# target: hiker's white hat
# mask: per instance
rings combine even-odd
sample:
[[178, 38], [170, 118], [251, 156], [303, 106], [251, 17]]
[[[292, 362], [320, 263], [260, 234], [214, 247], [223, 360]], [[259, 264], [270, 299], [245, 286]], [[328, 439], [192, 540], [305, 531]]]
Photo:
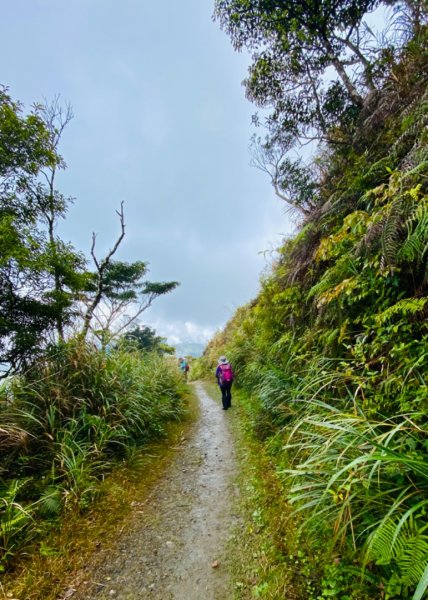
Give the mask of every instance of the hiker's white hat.
[[227, 358], [225, 356], [221, 356], [218, 361], [219, 364], [224, 364], [228, 362]]

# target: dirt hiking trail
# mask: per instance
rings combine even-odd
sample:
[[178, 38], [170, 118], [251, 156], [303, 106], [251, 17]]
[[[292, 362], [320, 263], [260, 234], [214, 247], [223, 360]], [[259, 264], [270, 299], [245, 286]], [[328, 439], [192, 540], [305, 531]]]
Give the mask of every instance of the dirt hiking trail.
[[199, 398], [201, 411], [200, 418], [178, 450], [176, 459], [152, 492], [132, 530], [123, 532], [117, 541], [116, 551], [94, 572], [85, 572], [79, 576], [80, 584], [77, 589], [71, 588], [62, 598], [76, 600], [101, 600], [114, 598], [118, 600], [231, 600], [233, 596], [233, 583], [229, 574], [230, 561], [227, 551], [227, 544], [238, 517], [234, 514], [238, 491], [234, 483], [236, 465], [234, 445], [228, 422], [233, 416], [233, 407], [227, 411], [221, 410], [221, 403], [210, 397], [200, 383], [196, 383], [195, 388]]

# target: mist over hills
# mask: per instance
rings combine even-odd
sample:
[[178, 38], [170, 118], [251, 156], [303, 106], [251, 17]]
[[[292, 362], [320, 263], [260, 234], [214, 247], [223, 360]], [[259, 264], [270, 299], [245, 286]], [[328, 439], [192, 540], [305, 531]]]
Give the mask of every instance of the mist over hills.
[[184, 342], [173, 345], [177, 356], [191, 356], [196, 358], [202, 356], [205, 346], [205, 345], [201, 343], [191, 342]]

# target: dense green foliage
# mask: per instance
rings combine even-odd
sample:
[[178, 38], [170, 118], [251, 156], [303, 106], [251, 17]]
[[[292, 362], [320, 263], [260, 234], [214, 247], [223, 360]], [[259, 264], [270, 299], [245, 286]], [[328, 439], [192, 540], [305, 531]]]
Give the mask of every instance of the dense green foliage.
[[[236, 48], [246, 47], [251, 51], [252, 61], [248, 78], [244, 81], [247, 97], [265, 111], [253, 116], [255, 124], [265, 126], [268, 134], [263, 141], [259, 135], [253, 138], [253, 164], [269, 174], [276, 193], [291, 206], [300, 210], [306, 215], [325, 200], [323, 185], [325, 181], [324, 163], [306, 164], [300, 156], [301, 143], [325, 142], [333, 147], [355, 143], [355, 135], [365, 118], [375, 112], [371, 133], [377, 134], [377, 129], [384, 116], [375, 108], [388, 109], [381, 99], [385, 100], [384, 91], [401, 73], [398, 64], [409, 40], [423, 40], [427, 21], [426, 3], [419, 0], [344, 0], [336, 3], [328, 0], [301, 2], [286, 0], [275, 2], [268, 0], [215, 0], [215, 15], [224, 29], [229, 33]], [[390, 25], [382, 32], [373, 31], [367, 17], [369, 12], [384, 10], [386, 6], [390, 6]]]
[[[293, 523], [299, 523], [314, 556], [322, 549], [325, 576], [334, 568], [338, 574], [332, 590], [313, 589], [307, 598], [422, 598], [427, 588], [428, 558], [428, 533], [426, 515], [428, 504], [427, 435], [428, 381], [428, 142], [426, 125], [428, 117], [428, 44], [423, 3], [411, 3], [419, 18], [405, 44], [390, 54], [377, 81], [377, 91], [362, 96], [362, 103], [352, 100], [353, 119], [337, 114], [323, 133], [323, 142], [307, 175], [295, 178], [289, 203], [302, 209], [304, 216], [296, 236], [284, 242], [269, 274], [263, 278], [259, 295], [250, 305], [240, 308], [224, 330], [208, 345], [204, 360], [211, 369], [218, 355], [226, 353], [234, 366], [239, 384], [260, 399], [261, 411], [256, 420], [256, 429], [273, 451], [284, 494], [294, 509]], [[246, 43], [268, 26], [276, 28], [275, 43], [283, 42], [284, 61], [290, 59], [289, 34], [309, 45], [307, 33], [299, 37], [297, 29], [283, 31], [284, 21], [258, 14], [258, 10], [286, 11], [293, 3], [235, 2], [217, 2], [232, 35], [241, 35]], [[292, 201], [300, 189], [311, 189], [311, 201], [304, 204]], [[275, 141], [272, 136], [263, 150], [274, 157]], [[365, 584], [365, 593], [355, 587], [360, 577]], [[281, 186], [276, 172], [271, 175], [274, 186]], [[279, 71], [290, 82], [287, 71]]]
[[135, 450], [153, 437], [163, 435], [166, 421], [179, 418], [182, 414], [183, 382], [174, 364], [155, 354], [119, 350], [103, 353], [81, 342], [72, 341], [53, 349], [49, 355], [38, 361], [25, 377], [16, 377], [4, 383], [0, 391], [0, 439], [2, 450], [0, 465], [1, 496], [0, 513], [0, 565], [3, 567], [13, 560], [19, 549], [27, 542], [34, 542], [59, 515], [65, 512], [85, 509], [98, 493], [99, 481], [121, 460], [134, 460]]
[[[51, 293], [54, 289], [53, 274], [53, 248], [42, 224], [45, 196], [37, 181], [42, 169], [53, 169], [60, 163], [60, 158], [51, 145], [49, 135], [40, 108], [26, 116], [22, 115], [22, 107], [11, 99], [4, 90], [0, 90], [0, 293], [0, 362], [6, 362], [13, 370], [24, 366], [44, 343], [49, 332], [54, 329], [60, 313], [67, 319], [69, 303]], [[75, 262], [78, 269], [80, 259], [65, 246], [62, 251], [64, 271], [70, 262]], [[51, 202], [52, 212], [60, 215], [64, 214], [65, 206], [57, 199]]]
[[122, 342], [130, 345], [139, 349], [139, 350], [148, 352], [155, 351], [161, 354], [174, 354], [175, 351], [173, 347], [168, 345], [166, 338], [156, 335], [156, 331], [148, 326], [140, 326], [129, 330], [123, 335]]

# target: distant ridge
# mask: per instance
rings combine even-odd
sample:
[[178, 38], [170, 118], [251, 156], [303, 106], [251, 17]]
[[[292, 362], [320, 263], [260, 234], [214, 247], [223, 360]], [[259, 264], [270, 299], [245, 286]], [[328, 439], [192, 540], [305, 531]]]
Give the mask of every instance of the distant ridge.
[[201, 356], [204, 350], [205, 345], [200, 343], [190, 343], [182, 342], [184, 343], [174, 344], [175, 351], [177, 356], [191, 356], [196, 358]]

